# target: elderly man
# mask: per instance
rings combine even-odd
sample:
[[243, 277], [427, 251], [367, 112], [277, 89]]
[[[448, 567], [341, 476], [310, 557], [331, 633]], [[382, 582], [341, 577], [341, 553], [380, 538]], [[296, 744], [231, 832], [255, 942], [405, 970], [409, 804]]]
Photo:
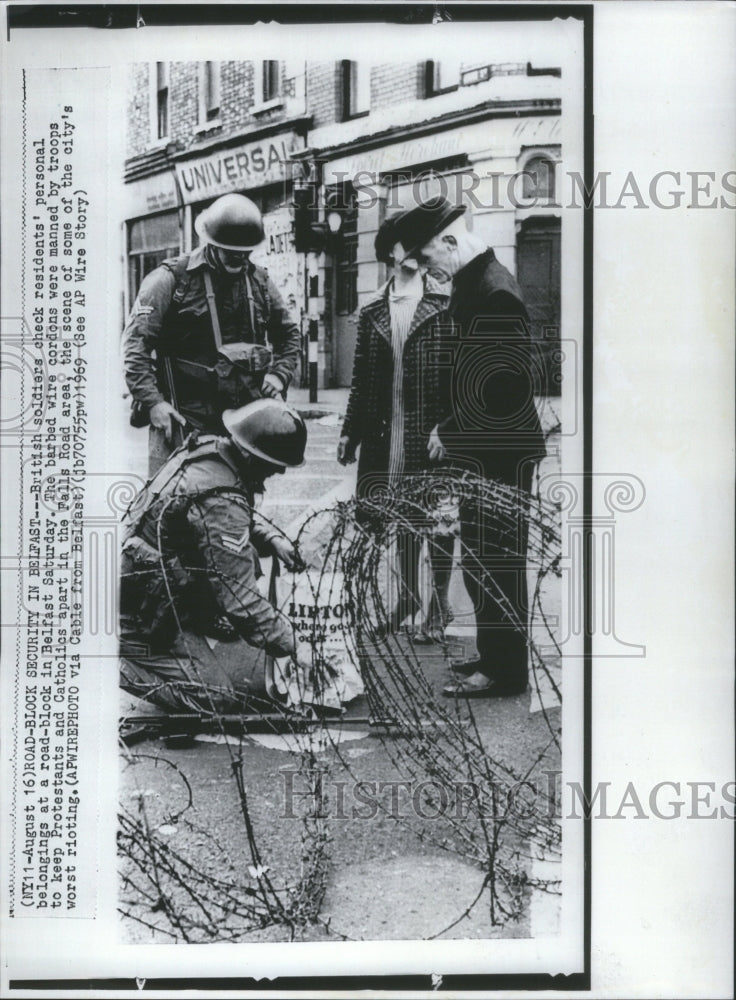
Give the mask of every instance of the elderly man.
[[[494, 481], [520, 490], [522, 496], [530, 490], [534, 466], [545, 454], [544, 440], [534, 402], [536, 380], [527, 325], [528, 317], [517, 282], [483, 241], [467, 230], [463, 206], [453, 206], [444, 198], [433, 198], [413, 208], [398, 222], [398, 235], [407, 252], [439, 280], [453, 280], [448, 312], [459, 329], [452, 364], [451, 410], [432, 430], [427, 451], [432, 459], [448, 458], [456, 465]], [[443, 689], [446, 696], [489, 697], [517, 695], [526, 691], [528, 678], [526, 554], [527, 526], [521, 509], [511, 525], [492, 510], [466, 502], [460, 509], [463, 575], [476, 617], [478, 658], [455, 667], [460, 677]]]
[[222, 414], [225, 409], [239, 407], [261, 396], [284, 397], [296, 367], [300, 349], [299, 329], [266, 271], [250, 262], [251, 251], [265, 239], [261, 214], [253, 201], [239, 194], [228, 194], [218, 199], [197, 217], [195, 227], [202, 243], [194, 252], [166, 261], [144, 279], [123, 334], [125, 377], [133, 399], [132, 423], [136, 426], [150, 424], [149, 475], [155, 473], [182, 435], [181, 428], [187, 423], [204, 433], [223, 433]]

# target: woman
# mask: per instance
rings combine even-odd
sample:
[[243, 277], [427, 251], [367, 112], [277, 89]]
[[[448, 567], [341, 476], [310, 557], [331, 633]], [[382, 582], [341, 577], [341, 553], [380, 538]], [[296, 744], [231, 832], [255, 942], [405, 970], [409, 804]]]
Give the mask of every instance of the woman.
[[[392, 276], [361, 311], [350, 396], [336, 456], [342, 465], [355, 461], [356, 449], [360, 445], [356, 494], [362, 499], [397, 488], [402, 476], [416, 475], [438, 467], [428, 453], [429, 433], [449, 410], [449, 379], [447, 368], [440, 363], [441, 349], [448, 332], [447, 296], [433, 279], [423, 275], [415, 260], [403, 261], [405, 251], [396, 237], [396, 222], [406, 214], [401, 212], [384, 221], [375, 239], [376, 259], [394, 268]], [[422, 540], [416, 531], [397, 531], [400, 574], [399, 597], [382, 632], [396, 631], [407, 616], [419, 610], [417, 571]], [[430, 541], [434, 591], [424, 631], [429, 638], [440, 638], [451, 615], [447, 601], [454, 537], [433, 532]]]

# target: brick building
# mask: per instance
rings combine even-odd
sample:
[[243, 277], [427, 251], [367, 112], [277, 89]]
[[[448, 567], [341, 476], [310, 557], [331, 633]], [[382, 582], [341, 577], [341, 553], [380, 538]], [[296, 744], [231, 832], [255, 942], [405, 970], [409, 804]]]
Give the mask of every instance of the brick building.
[[[417, 196], [438, 192], [469, 205], [472, 226], [519, 279], [529, 305], [534, 329], [546, 352], [548, 391], [559, 391], [553, 357], [560, 320], [560, 211], [555, 194], [555, 165], [560, 157], [560, 69], [523, 63], [472, 65], [433, 61], [373, 64], [343, 60], [336, 62], [177, 62], [134, 65], [129, 76], [126, 182], [125, 245], [127, 265], [126, 308], [145, 274], [162, 260], [194, 246], [194, 218], [212, 199], [232, 190], [249, 195], [263, 210], [266, 240], [253, 258], [267, 267], [292, 307], [305, 318], [308, 291], [314, 296], [319, 317], [318, 365], [320, 386], [349, 385], [359, 309], [385, 280], [385, 268], [374, 260], [373, 237], [387, 212], [411, 205]], [[319, 216], [334, 204], [340, 212], [340, 235], [310, 264], [318, 282], [307, 282], [307, 254], [297, 252], [294, 240], [293, 185], [312, 184]]]

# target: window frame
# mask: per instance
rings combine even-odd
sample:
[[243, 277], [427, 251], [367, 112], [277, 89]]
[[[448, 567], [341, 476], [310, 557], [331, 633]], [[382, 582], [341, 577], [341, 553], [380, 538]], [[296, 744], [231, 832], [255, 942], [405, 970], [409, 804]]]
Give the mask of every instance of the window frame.
[[[171, 131], [171, 100], [170, 77], [170, 63], [157, 61], [151, 64], [151, 137], [154, 144], [164, 145], [169, 142]], [[164, 133], [160, 133], [161, 113], [161, 94], [165, 92], [165, 121], [166, 127]], [[165, 86], [159, 86], [160, 78], [160, 67], [163, 67], [162, 74], [165, 78]]]
[[274, 100], [278, 100], [282, 99], [281, 84], [280, 62], [273, 60], [263, 60], [261, 67], [261, 91], [263, 103], [267, 103]]
[[[221, 63], [217, 61], [202, 61], [199, 65], [199, 97], [198, 118], [200, 131], [217, 126], [221, 121], [222, 106], [221, 101]], [[215, 77], [210, 77], [209, 67], [216, 67]], [[214, 91], [215, 105], [213, 95], [209, 93], [210, 89]]]
[[453, 92], [459, 89], [462, 75], [459, 62], [458, 65], [457, 82], [446, 86], [442, 86], [438, 76], [442, 62], [441, 60], [434, 60], [430, 59], [425, 62], [425, 97], [429, 98]]
[[[559, 147], [553, 148], [534, 147], [525, 150], [519, 162], [519, 173], [523, 174], [522, 191], [517, 193], [519, 200], [519, 207], [536, 208], [551, 208], [558, 205], [558, 188], [559, 180], [557, 168], [560, 154]], [[551, 175], [551, 182], [548, 192], [544, 194], [530, 193], [527, 186], [528, 182], [529, 167], [542, 160], [548, 164]]]
[[[335, 316], [349, 316], [354, 314], [358, 308], [359, 299], [358, 288], [359, 267], [358, 254], [359, 231], [358, 224], [359, 218], [357, 192], [348, 181], [341, 189], [335, 188], [330, 189], [337, 195], [337, 203], [345, 206], [342, 211], [343, 223], [338, 248], [333, 257], [334, 279], [332, 290]], [[330, 195], [326, 190], [325, 195], [326, 202]]]
[[[178, 212], [170, 210], [126, 221], [125, 241], [128, 281], [128, 292], [130, 304], [135, 300], [143, 278], [168, 258], [179, 256], [182, 252], [182, 232]], [[178, 230], [175, 239], [173, 229], [169, 229], [168, 235], [152, 239], [145, 235], [141, 245], [134, 249], [134, 233], [137, 226], [143, 223], [144, 231], [158, 220], [164, 218], [170, 219], [172, 226], [175, 222]]]
[[[257, 115], [262, 112], [282, 107], [284, 103], [283, 88], [283, 66], [280, 60], [261, 60], [253, 63], [253, 74], [254, 102], [250, 112]], [[276, 81], [276, 95], [266, 96], [265, 77], [267, 72], [272, 72], [266, 67], [275, 67]]]
[[340, 64], [340, 88], [342, 121], [348, 121], [368, 116], [370, 112], [371, 96], [370, 92], [371, 78], [371, 64], [363, 61], [349, 60], [342, 60]]

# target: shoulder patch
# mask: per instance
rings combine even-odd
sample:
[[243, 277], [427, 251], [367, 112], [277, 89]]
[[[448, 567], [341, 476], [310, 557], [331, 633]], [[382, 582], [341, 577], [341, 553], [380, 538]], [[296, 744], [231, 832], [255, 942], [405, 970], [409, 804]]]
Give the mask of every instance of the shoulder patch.
[[243, 551], [249, 542], [249, 537], [250, 533], [248, 528], [245, 528], [241, 536], [237, 538], [231, 535], [221, 534], [221, 540], [223, 547], [232, 552], [239, 554]]

